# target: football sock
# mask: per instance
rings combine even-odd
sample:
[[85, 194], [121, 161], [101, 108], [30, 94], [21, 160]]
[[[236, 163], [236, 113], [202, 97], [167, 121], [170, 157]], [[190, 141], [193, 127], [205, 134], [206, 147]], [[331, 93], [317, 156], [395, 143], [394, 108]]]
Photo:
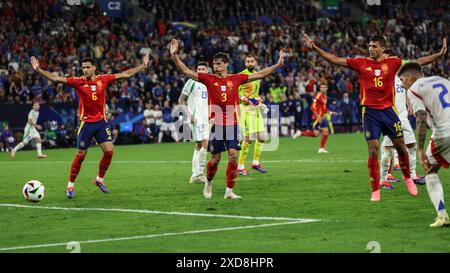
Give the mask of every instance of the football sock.
[[198, 175], [199, 163], [199, 152], [195, 147], [192, 159], [192, 176], [196, 176]]
[[316, 136], [313, 131], [307, 130], [308, 131], [303, 131], [301, 132], [301, 136], [313, 137], [317, 137]]
[[394, 159], [395, 151], [393, 151], [393, 156], [391, 157], [388, 173], [388, 175], [392, 174], [392, 170], [394, 163]]
[[212, 181], [216, 173], [218, 168], [218, 164], [214, 166], [210, 163], [212, 162], [210, 160], [207, 164], [207, 179], [210, 183]]
[[103, 156], [99, 164], [99, 168], [98, 177], [103, 179], [109, 167], [112, 159], [113, 153], [113, 151], [107, 151], [103, 153]]
[[203, 147], [201, 147], [200, 151], [198, 153], [198, 174], [204, 175], [205, 164], [207, 156], [207, 149], [206, 149]]
[[264, 144], [264, 142], [262, 142], [256, 141], [255, 144], [254, 149], [253, 164], [259, 164], [260, 159], [262, 152]]
[[380, 189], [380, 178], [379, 167], [378, 158], [376, 157], [369, 157], [368, 160], [368, 164], [370, 179], [371, 184], [372, 188], [372, 192], [376, 191]]
[[416, 178], [417, 174], [416, 173], [416, 148], [415, 146], [411, 148], [408, 148], [409, 160], [410, 173], [412, 178]]
[[320, 144], [320, 148], [325, 148], [326, 143], [328, 138], [328, 135], [322, 135], [322, 138]]
[[42, 143], [36, 143], [36, 147], [37, 153], [38, 155], [42, 155]]
[[74, 186], [74, 182], [70, 182], [69, 180], [67, 187], [68, 188], [72, 188], [73, 190]]
[[406, 178], [410, 178], [411, 176], [410, 172], [409, 159], [408, 153], [404, 153], [406, 154], [398, 154], [399, 162], [403, 176]]
[[16, 152], [24, 147], [26, 145], [22, 142], [19, 143], [19, 144], [14, 147], [14, 152]]
[[239, 168], [242, 169], [244, 168], [246, 159], [249, 151], [250, 144], [248, 142], [244, 141], [243, 141], [241, 149], [239, 156]]
[[236, 180], [238, 173], [238, 169], [237, 171], [238, 164], [235, 162], [229, 161], [226, 173], [226, 178], [227, 176], [226, 182], [227, 188], [234, 188]]
[[393, 157], [393, 153], [392, 149], [384, 148], [383, 146], [381, 154], [380, 171], [380, 182], [387, 180], [388, 172], [389, 174], [390, 164]]
[[429, 196], [437, 213], [439, 217], [448, 217], [448, 215], [445, 208], [444, 199], [444, 193], [442, 185], [438, 175], [435, 173], [431, 173], [433, 174], [427, 174], [425, 177], [426, 185], [428, 193]]
[[77, 153], [75, 158], [71, 166], [70, 176], [69, 181], [70, 182], [74, 183], [77, 176], [80, 170], [81, 166], [82, 163], [85, 158], [85, 154], [81, 154]]

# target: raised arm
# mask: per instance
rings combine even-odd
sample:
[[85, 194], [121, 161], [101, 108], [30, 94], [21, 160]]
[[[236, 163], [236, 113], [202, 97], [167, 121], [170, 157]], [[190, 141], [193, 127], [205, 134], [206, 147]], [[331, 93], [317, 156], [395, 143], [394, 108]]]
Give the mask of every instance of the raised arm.
[[120, 73], [118, 73], [114, 74], [116, 79], [118, 80], [119, 79], [128, 78], [143, 70], [147, 68], [149, 64], [149, 54], [146, 54], [143, 59], [143, 63], [138, 66], [134, 68], [129, 69]]
[[261, 79], [266, 77], [271, 74], [283, 65], [284, 59], [284, 53], [282, 49], [279, 52], [279, 58], [277, 64], [273, 65], [274, 66], [269, 67], [257, 72], [250, 75], [249, 76], [247, 82], [249, 82]]
[[51, 81], [56, 82], [67, 83], [67, 81], [65, 77], [62, 77], [58, 75], [56, 75], [50, 72], [44, 70], [39, 67], [39, 62], [33, 55], [30, 60], [30, 62], [34, 70]]
[[172, 39], [170, 46], [170, 51], [171, 57], [175, 64], [178, 70], [183, 74], [192, 79], [196, 81], [198, 81], [198, 73], [190, 69], [182, 62], [177, 53], [178, 53], [178, 42], [176, 39]]
[[347, 66], [347, 63], [346, 58], [338, 57], [321, 49], [321, 48], [316, 45], [315, 44], [307, 34], [304, 34], [304, 38], [308, 47], [318, 53], [319, 55], [320, 56], [329, 62], [333, 63], [334, 64], [343, 66]]
[[440, 51], [440, 52], [427, 56], [422, 57], [412, 61], [417, 63], [422, 66], [433, 62], [442, 56], [443, 56], [446, 54], [447, 48], [447, 39], [445, 38], [443, 38], [443, 45]]

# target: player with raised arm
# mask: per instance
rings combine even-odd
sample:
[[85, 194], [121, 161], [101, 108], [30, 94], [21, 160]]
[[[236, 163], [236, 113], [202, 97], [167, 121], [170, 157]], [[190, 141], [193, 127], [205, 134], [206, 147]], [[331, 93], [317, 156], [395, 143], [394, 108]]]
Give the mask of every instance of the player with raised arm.
[[[369, 58], [342, 58], [334, 55], [323, 50], [312, 41], [307, 34], [304, 34], [304, 38], [308, 47], [314, 50], [324, 59], [334, 64], [349, 67], [357, 72], [360, 78], [360, 101], [362, 108], [362, 115], [366, 139], [369, 152], [368, 165], [372, 190], [371, 201], [380, 201], [380, 173], [378, 157], [379, 141], [381, 134], [389, 136], [398, 154], [404, 180], [407, 186], [409, 193], [413, 196], [417, 195], [417, 188], [410, 175], [409, 158], [403, 136], [402, 126], [394, 106], [395, 94], [394, 82], [396, 73], [402, 64], [402, 59], [395, 57], [386, 57], [382, 54], [386, 48], [386, 40], [381, 36], [374, 36], [369, 39]], [[434, 60], [438, 58], [444, 54], [443, 50], [429, 57]]]
[[183, 74], [196, 81], [202, 82], [207, 87], [210, 110], [210, 117], [214, 119], [211, 131], [208, 148], [212, 155], [212, 159], [207, 163], [207, 183], [205, 183], [203, 194], [205, 198], [212, 198], [212, 181], [216, 173], [222, 152], [228, 151], [228, 165], [226, 174], [227, 178], [227, 186], [224, 198], [229, 199], [240, 199], [240, 197], [233, 192], [238, 173], [237, 152], [240, 148], [238, 137], [239, 131], [237, 119], [237, 111], [239, 111], [239, 99], [238, 88], [242, 84], [261, 79], [271, 74], [283, 64], [283, 51], [280, 50], [277, 64], [250, 75], [242, 74], [236, 74], [230, 75], [227, 70], [229, 62], [228, 56], [224, 53], [217, 53], [213, 58], [214, 75], [203, 73], [198, 73], [188, 68], [180, 59], [178, 55], [178, 40], [172, 39], [170, 46], [170, 54], [176, 66]]
[[99, 144], [103, 151], [103, 155], [99, 165], [99, 169], [97, 177], [93, 180], [93, 184], [100, 188], [103, 193], [109, 193], [103, 179], [110, 164], [113, 156], [113, 147], [111, 133], [109, 123], [106, 116], [105, 109], [106, 90], [109, 83], [115, 80], [128, 78], [148, 67], [149, 59], [149, 54], [144, 56], [142, 64], [138, 66], [116, 74], [111, 74], [95, 75], [96, 70], [95, 61], [90, 58], [85, 58], [81, 61], [83, 73], [83, 77], [72, 77], [66, 78], [41, 69], [38, 60], [33, 56], [30, 61], [33, 69], [51, 81], [63, 83], [74, 87], [77, 93], [79, 101], [79, 112], [80, 124], [78, 129], [77, 144], [78, 151], [71, 167], [70, 175], [66, 192], [67, 198], [72, 199], [74, 196], [74, 186], [75, 180], [80, 170], [82, 163], [86, 156], [89, 147], [93, 139]]
[[[434, 227], [439, 227], [450, 226], [450, 222], [448, 214], [445, 208], [444, 195], [444, 191], [440, 180], [438, 174], [440, 167], [449, 168], [450, 164], [450, 97], [448, 93], [450, 89], [450, 81], [439, 76], [424, 77], [420, 65], [413, 63], [408, 63], [403, 65], [398, 73], [405, 89], [407, 89], [407, 96], [416, 118], [416, 122], [419, 160], [426, 172], [425, 180], [428, 193], [437, 214], [436, 221], [429, 226]], [[427, 123], [433, 132], [427, 149], [425, 152], [424, 146], [427, 133]]]
[[[190, 183], [206, 183], [207, 181], [204, 171], [207, 155], [209, 131], [208, 95], [206, 86], [202, 83], [189, 79], [188, 79], [183, 88], [179, 99], [179, 103], [184, 109], [184, 113], [186, 113], [192, 125], [193, 139], [196, 144], [192, 160], [192, 174], [190, 179]], [[205, 62], [198, 62], [196, 69], [196, 73], [208, 73], [208, 64]]]
[[300, 136], [313, 137], [317, 137], [322, 132], [322, 137], [319, 148], [318, 153], [329, 153], [325, 148], [326, 143], [329, 135], [329, 124], [328, 119], [324, 116], [329, 112], [332, 116], [337, 114], [328, 110], [327, 103], [327, 93], [328, 87], [327, 83], [323, 82], [319, 84], [319, 91], [315, 97], [313, 102], [311, 106], [311, 110], [313, 113], [313, 131], [302, 131], [298, 130], [293, 134], [292, 138], [295, 139]]
[[37, 124], [37, 122], [39, 115], [40, 104], [39, 101], [35, 101], [28, 115], [28, 119], [26, 125], [24, 129], [24, 133], [23, 140], [12, 149], [10, 153], [12, 159], [14, 159], [17, 151], [21, 149], [25, 146], [32, 140], [34, 140], [36, 145], [37, 155], [38, 158], [47, 158], [47, 155], [42, 153], [42, 141], [40, 135], [38, 131], [42, 129], [41, 125]]
[[[251, 174], [245, 169], [245, 163], [252, 141], [256, 139], [253, 155], [253, 161], [250, 167], [262, 173], [266, 173], [268, 170], [265, 170], [260, 162], [265, 136], [264, 120], [261, 111], [267, 111], [267, 107], [263, 104], [261, 98], [259, 97], [260, 81], [259, 80], [244, 84], [239, 87], [240, 105], [240, 110], [239, 125], [244, 134], [244, 139], [239, 156], [239, 161], [238, 172], [242, 175], [247, 175]], [[250, 75], [257, 72], [256, 71], [257, 62], [255, 56], [249, 54], [245, 60], [245, 65], [246, 69], [239, 73]]]

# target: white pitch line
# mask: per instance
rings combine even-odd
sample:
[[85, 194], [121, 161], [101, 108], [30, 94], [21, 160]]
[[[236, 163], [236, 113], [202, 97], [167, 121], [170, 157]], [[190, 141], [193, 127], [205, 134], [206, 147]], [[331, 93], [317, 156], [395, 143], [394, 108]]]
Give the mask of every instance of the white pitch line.
[[37, 209], [59, 210], [68, 211], [92, 211], [111, 212], [132, 213], [155, 214], [171, 215], [188, 216], [206, 217], [227, 218], [239, 219], [258, 220], [269, 220], [286, 221], [309, 222], [314, 222], [321, 221], [318, 219], [299, 218], [277, 217], [260, 217], [250, 216], [230, 215], [216, 214], [194, 213], [185, 212], [167, 211], [143, 210], [129, 209], [107, 208], [77, 208], [57, 207], [39, 206], [35, 206], [15, 204], [0, 204], [0, 207], [30, 208]]
[[[294, 224], [306, 223], [308, 222], [297, 221], [292, 222], [275, 223], [256, 225], [247, 226], [243, 226], [223, 228], [202, 230], [186, 231], [185, 232], [171, 233], [153, 234], [137, 236], [129, 237], [125, 237], [105, 239], [96, 240], [78, 241], [78, 243], [83, 244], [99, 243], [106, 242], [121, 241], [152, 238], [172, 236], [187, 235], [205, 233], [226, 231], [244, 229], [248, 229], [264, 227], [268, 227], [285, 225]], [[7, 251], [24, 249], [41, 248], [61, 246], [66, 246], [69, 242], [64, 243], [60, 243], [46, 244], [34, 245], [20, 246], [12, 247], [0, 248], [0, 251]]]
[[[367, 161], [362, 160], [345, 160], [341, 159], [325, 160], [303, 159], [297, 160], [264, 160], [264, 163], [334, 163], [332, 164], [339, 163], [363, 163]], [[154, 160], [141, 160], [119, 161], [114, 161], [113, 159], [112, 163], [115, 164], [171, 164], [175, 163], [180, 164], [191, 164], [193, 161], [172, 161], [166, 160], [168, 161], [158, 160], [160, 161]], [[31, 164], [35, 165], [37, 163], [34, 161], [7, 161], [3, 162], [0, 162], [0, 166], [4, 164], [6, 165], [13, 164]], [[47, 160], [43, 161], [40, 161], [39, 164], [71, 164], [73, 161], [52, 161]], [[93, 164], [98, 164], [98, 161], [85, 161], [82, 163]], [[224, 163], [228, 162], [225, 159]]]

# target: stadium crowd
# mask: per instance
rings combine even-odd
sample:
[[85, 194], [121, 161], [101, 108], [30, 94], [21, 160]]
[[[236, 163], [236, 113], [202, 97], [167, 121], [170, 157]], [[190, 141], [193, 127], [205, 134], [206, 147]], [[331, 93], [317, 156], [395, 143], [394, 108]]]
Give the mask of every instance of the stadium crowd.
[[[136, 66], [146, 53], [150, 53], [152, 60], [151, 68], [127, 81], [118, 81], [108, 87], [109, 117], [114, 118], [122, 113], [144, 114], [145, 118], [133, 128], [132, 133], [136, 142], [161, 142], [166, 135], [160, 135], [161, 124], [173, 122], [175, 118], [170, 115], [177, 106], [177, 102], [186, 78], [181, 76], [172, 63], [168, 49], [169, 41], [174, 37], [180, 40], [182, 45], [181, 59], [192, 68], [199, 60], [211, 61], [214, 54], [220, 51], [226, 52], [231, 56], [230, 72], [237, 73], [244, 69], [245, 54], [251, 53], [257, 57], [260, 69], [276, 63], [279, 48], [284, 48], [287, 56], [284, 67], [279, 69], [277, 74], [261, 82], [261, 97], [267, 105], [279, 105], [281, 117], [292, 117], [293, 124], [282, 124], [292, 130], [280, 130], [284, 134], [290, 134], [295, 128], [311, 126], [311, 113], [309, 107], [320, 82], [328, 82], [329, 108], [339, 114], [331, 119], [338, 131], [350, 132], [360, 128], [358, 75], [349, 69], [328, 64], [307, 48], [301, 36], [306, 32], [324, 49], [342, 57], [367, 56], [367, 39], [369, 35], [381, 34], [387, 37], [391, 47], [404, 59], [413, 59], [440, 50], [443, 35], [449, 32], [449, 15], [450, 1], [403, 1], [401, 5], [390, 2], [367, 10], [378, 18], [363, 17], [356, 21], [345, 17], [339, 11], [330, 16], [325, 8], [317, 8], [315, 1], [277, 0], [246, 1], [242, 0], [230, 1], [160, 0], [140, 1], [140, 6], [148, 12], [151, 16], [134, 20], [126, 18], [109, 18], [103, 15], [98, 8], [89, 6], [69, 7], [62, 1], [50, 0], [42, 1], [0, 1], [0, 104], [29, 104], [36, 99], [44, 103], [73, 103], [75, 108], [77, 101], [75, 90], [61, 84], [53, 84], [33, 71], [29, 63], [29, 56], [38, 56], [42, 68], [67, 77], [82, 75], [80, 60], [88, 56], [95, 58], [98, 73], [115, 73]], [[450, 58], [425, 67], [425, 74], [436, 74], [449, 78]], [[122, 134], [119, 126], [113, 129], [116, 140], [120, 143]], [[65, 130], [74, 133], [77, 124], [67, 124]], [[182, 140], [171, 133], [175, 141]]]

